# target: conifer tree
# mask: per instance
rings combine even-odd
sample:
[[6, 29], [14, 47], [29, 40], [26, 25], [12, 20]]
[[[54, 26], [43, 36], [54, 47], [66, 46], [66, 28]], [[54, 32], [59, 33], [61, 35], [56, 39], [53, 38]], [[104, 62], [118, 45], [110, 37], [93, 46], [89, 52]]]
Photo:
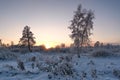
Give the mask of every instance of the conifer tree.
[[28, 46], [28, 49], [31, 53], [32, 49], [31, 51], [31, 46], [32, 46], [36, 43], [34, 39], [36, 38], [32, 36], [34, 35], [33, 34], [30, 30], [30, 27], [29, 26], [25, 26], [23, 31], [22, 34], [22, 38], [20, 38], [20, 41], [19, 41], [21, 45], [26, 46]]

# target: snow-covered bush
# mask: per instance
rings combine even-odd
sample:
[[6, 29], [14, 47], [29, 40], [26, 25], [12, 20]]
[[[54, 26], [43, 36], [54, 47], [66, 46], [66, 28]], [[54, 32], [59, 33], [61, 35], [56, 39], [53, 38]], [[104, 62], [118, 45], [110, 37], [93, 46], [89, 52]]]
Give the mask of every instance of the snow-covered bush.
[[74, 72], [73, 66], [71, 60], [72, 62], [72, 56], [60, 56], [57, 60], [48, 58], [48, 59], [42, 62], [42, 61], [36, 64], [36, 65], [40, 71], [44, 71], [52, 73], [54, 75], [63, 75], [61, 76], [68, 75], [72, 75]]
[[59, 61], [55, 64], [52, 65], [53, 67], [51, 71], [54, 75], [63, 75], [61, 76], [66, 75], [73, 75], [74, 71], [73, 66], [71, 60], [72, 62], [72, 56], [70, 55], [66, 55], [68, 56], [63, 56], [59, 57]]
[[61, 56], [59, 57], [60, 61], [64, 61], [68, 62], [72, 61], [72, 55], [73, 57], [72, 53], [70, 56], [70, 54], [66, 56]]
[[16, 55], [9, 50], [10, 49], [4, 48], [0, 48], [0, 59], [4, 60], [7, 59], [12, 59], [16, 58]]
[[113, 55], [111, 52], [105, 49], [100, 49], [93, 51], [92, 56], [95, 57], [105, 57]]
[[51, 71], [51, 67], [53, 67], [47, 64], [45, 64], [47, 63], [43, 61], [43, 62], [36, 63], [36, 67], [41, 71], [46, 72], [50, 72]]
[[17, 61], [18, 65], [17, 67], [21, 70], [25, 70], [24, 63], [21, 61], [19, 60]]
[[82, 71], [81, 75], [81, 79], [83, 80], [85, 80], [83, 79], [87, 77], [87, 73], [83, 71]]
[[30, 56], [29, 61], [35, 62], [36, 58], [35, 56], [31, 57]]
[[29, 52], [29, 50], [27, 49], [22, 49], [24, 48], [20, 49], [20, 53], [25, 54]]
[[112, 49], [112, 52], [115, 53], [119, 53], [120, 51], [120, 49], [119, 48], [116, 48]]
[[119, 78], [120, 80], [120, 70], [116, 69], [113, 70], [113, 75]]
[[72, 75], [74, 71], [73, 66], [69, 63], [64, 62], [62, 63], [57, 64], [59, 65], [55, 65], [54, 69], [52, 71], [53, 74], [56, 75]]
[[14, 66], [6, 64], [4, 67], [9, 69], [10, 70], [16, 70]]
[[91, 72], [92, 79], [93, 78], [97, 78], [97, 70], [96, 69], [92, 69]]

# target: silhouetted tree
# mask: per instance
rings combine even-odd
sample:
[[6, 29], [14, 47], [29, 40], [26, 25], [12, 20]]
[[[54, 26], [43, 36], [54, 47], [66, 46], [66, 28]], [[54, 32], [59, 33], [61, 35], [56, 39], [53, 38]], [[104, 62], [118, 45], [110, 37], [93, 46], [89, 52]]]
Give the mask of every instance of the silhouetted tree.
[[90, 10], [82, 9], [82, 7], [83, 6], [79, 5], [76, 12], [75, 13], [74, 18], [73, 16], [73, 20], [71, 20], [71, 24], [68, 28], [70, 29], [72, 34], [70, 36], [74, 41], [74, 46], [76, 50], [77, 48], [77, 51], [78, 55], [81, 50], [79, 50], [83, 48], [81, 47], [89, 43], [90, 41], [89, 37], [92, 33], [91, 34], [91, 29], [93, 29], [93, 21], [92, 20], [94, 19], [94, 15], [92, 11]]
[[14, 44], [13, 40], [12, 42], [11, 40], [11, 46], [15, 45]]
[[98, 41], [96, 41], [96, 44], [95, 42], [94, 47], [100, 47], [100, 44], [102, 44]]
[[104, 45], [105, 44], [101, 43], [100, 46], [103, 47]]
[[6, 47], [9, 47], [11, 45], [8, 43], [7, 42]]
[[60, 46], [62, 47], [60, 48], [65, 48], [65, 44], [63, 43], [62, 42]]
[[34, 39], [36, 38], [32, 36], [34, 35], [33, 34], [30, 30], [30, 27], [29, 26], [25, 26], [23, 31], [22, 34], [22, 38], [20, 38], [20, 41], [19, 41], [21, 45], [28, 46], [28, 49], [31, 53], [32, 49], [31, 51], [31, 46], [32, 46], [36, 43]]
[[2, 42], [2, 47], [7, 47], [7, 44], [3, 43]]
[[40, 46], [40, 51], [45, 51], [46, 49], [45, 45], [40, 45], [39, 48]]
[[0, 39], [0, 48], [2, 45], [2, 39]]

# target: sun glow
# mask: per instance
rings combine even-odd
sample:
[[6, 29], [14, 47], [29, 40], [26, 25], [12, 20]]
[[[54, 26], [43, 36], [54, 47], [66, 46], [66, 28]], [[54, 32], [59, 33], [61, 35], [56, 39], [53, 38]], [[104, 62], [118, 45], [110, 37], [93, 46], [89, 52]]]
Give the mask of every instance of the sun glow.
[[57, 45], [59, 45], [53, 42], [45, 42], [44, 44], [47, 49], [52, 48], [53, 48]]
[[46, 49], [53, 48], [57, 45], [59, 45], [54, 42], [46, 41], [42, 41], [42, 42], [35, 44], [38, 45], [45, 45]]
[[45, 47], [48, 49], [52, 47], [53, 46], [49, 44], [45, 44]]

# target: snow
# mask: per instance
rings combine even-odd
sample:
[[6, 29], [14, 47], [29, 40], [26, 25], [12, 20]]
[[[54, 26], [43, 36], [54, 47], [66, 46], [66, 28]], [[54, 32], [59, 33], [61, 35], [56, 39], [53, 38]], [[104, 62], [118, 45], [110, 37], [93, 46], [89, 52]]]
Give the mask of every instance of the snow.
[[[120, 80], [120, 76], [116, 76], [114, 73], [115, 70], [120, 70], [120, 57], [113, 56], [107, 57], [94, 57], [90, 55], [86, 55], [92, 52], [87, 51], [89, 52], [85, 53], [83, 53], [79, 59], [76, 54], [66, 53], [58, 53], [60, 54], [54, 53], [47, 53], [35, 52], [23, 54], [18, 54], [16, 53], [17, 58], [16, 59], [0, 60], [0, 80]], [[74, 71], [73, 72], [72, 74], [67, 75], [67, 72], [66, 75], [61, 75], [63, 74], [62, 70], [65, 70], [61, 68], [67, 68], [67, 70], [69, 65], [70, 67], [69, 71], [70, 70]], [[18, 68], [18, 61], [22, 61], [24, 64], [25, 70], [22, 71], [22, 70]], [[120, 52], [118, 51], [115, 53], [118, 55], [120, 55]], [[34, 57], [35, 57], [35, 61], [31, 59]], [[68, 64], [68, 66], [65, 66], [65, 64]], [[65, 58], [68, 56], [69, 59]], [[53, 73], [57, 73], [57, 75], [55, 74]], [[72, 60], [71, 58], [72, 56]]]

